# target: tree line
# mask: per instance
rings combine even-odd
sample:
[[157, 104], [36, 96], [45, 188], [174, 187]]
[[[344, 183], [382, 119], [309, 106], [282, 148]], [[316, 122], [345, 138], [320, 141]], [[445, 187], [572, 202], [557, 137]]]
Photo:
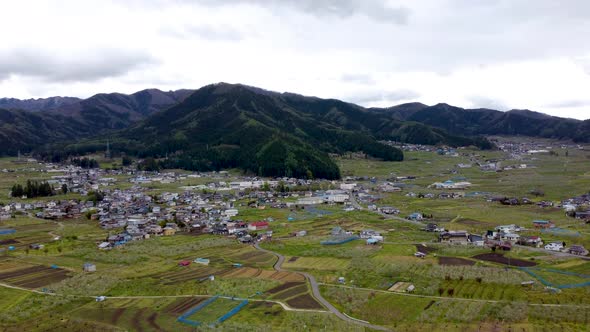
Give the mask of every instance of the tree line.
[[11, 190], [11, 197], [19, 197], [26, 196], [27, 198], [42, 197], [52, 196], [56, 194], [52, 186], [46, 181], [42, 182], [28, 180], [24, 187], [20, 184], [14, 184]]

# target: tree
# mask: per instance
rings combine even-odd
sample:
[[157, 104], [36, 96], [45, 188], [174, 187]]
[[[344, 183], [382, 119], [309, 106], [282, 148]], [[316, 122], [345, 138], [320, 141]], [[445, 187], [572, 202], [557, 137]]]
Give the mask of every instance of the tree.
[[63, 183], [61, 189], [63, 194], [67, 194], [68, 193], [68, 189], [67, 184]]
[[132, 163], [132, 159], [126, 156], [123, 156], [122, 159], [122, 165], [125, 166], [130, 166]]

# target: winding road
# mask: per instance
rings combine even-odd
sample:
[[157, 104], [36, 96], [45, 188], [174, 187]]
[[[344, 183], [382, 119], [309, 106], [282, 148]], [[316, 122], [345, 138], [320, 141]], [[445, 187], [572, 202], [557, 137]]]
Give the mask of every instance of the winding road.
[[[309, 282], [311, 286], [312, 290], [313, 296], [332, 313], [341, 319], [361, 326], [375, 330], [386, 331], [391, 331], [391, 330], [382, 326], [372, 324], [368, 322], [353, 318], [341, 312], [322, 296], [319, 289], [319, 285], [316, 280], [313, 276], [307, 273], [298, 271], [289, 271], [298, 273], [304, 276]], [[261, 248], [257, 242], [254, 247], [258, 250], [272, 254], [278, 258], [277, 262], [274, 264], [273, 268], [277, 271], [283, 271], [282, 266], [285, 260], [284, 256], [278, 253], [268, 250]]]

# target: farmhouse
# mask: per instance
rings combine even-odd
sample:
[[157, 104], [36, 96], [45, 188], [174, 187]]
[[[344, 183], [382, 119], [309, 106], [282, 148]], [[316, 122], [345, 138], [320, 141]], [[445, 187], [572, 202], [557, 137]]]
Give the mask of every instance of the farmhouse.
[[264, 221], [260, 221], [256, 222], [253, 222], [248, 225], [248, 230], [252, 231], [263, 230], [268, 228], [269, 224], [268, 222]]
[[441, 242], [457, 244], [464, 244], [468, 243], [468, 235], [467, 231], [447, 231], [439, 234], [439, 241]]

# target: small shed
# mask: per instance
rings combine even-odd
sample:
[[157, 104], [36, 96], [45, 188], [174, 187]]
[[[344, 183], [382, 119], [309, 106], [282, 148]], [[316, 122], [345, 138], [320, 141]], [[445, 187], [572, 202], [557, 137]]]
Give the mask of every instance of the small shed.
[[178, 265], [181, 266], [189, 266], [191, 263], [191, 261], [187, 260], [183, 260], [179, 262]]
[[91, 263], [84, 263], [83, 268], [84, 272], [96, 272], [96, 265]]

